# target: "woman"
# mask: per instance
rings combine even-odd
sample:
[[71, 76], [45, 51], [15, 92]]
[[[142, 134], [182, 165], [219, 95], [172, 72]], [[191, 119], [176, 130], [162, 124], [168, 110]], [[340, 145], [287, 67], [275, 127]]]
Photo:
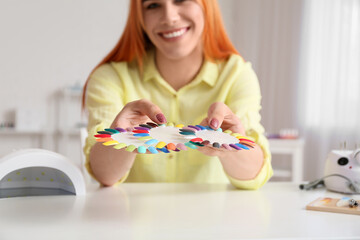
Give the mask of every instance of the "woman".
[[[83, 101], [89, 113], [88, 137], [84, 151], [87, 157], [86, 165], [90, 173], [103, 185], [110, 186], [118, 182], [182, 182], [219, 183], [230, 182], [239, 189], [256, 189], [263, 185], [272, 175], [268, 143], [263, 134], [264, 130], [260, 123], [260, 93], [258, 81], [249, 63], [244, 62], [232, 45], [225, 32], [216, 0], [131, 0], [128, 21], [121, 39], [115, 47], [93, 71], [84, 87]], [[166, 154], [138, 154], [104, 146], [92, 137], [98, 131], [110, 127], [130, 128], [149, 121], [161, 124], [168, 122], [207, 125], [215, 129], [220, 127], [254, 138], [256, 147], [246, 151], [233, 151], [204, 147], [199, 149]]]

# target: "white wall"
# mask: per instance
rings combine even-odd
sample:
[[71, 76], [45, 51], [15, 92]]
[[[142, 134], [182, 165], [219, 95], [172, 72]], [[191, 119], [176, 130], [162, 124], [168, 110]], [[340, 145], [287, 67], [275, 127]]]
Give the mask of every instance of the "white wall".
[[1, 32], [0, 45], [1, 49], [0, 60], [0, 73], [2, 86], [0, 90], [0, 119], [3, 121], [7, 120], [9, 111], [21, 106], [33, 107], [47, 103], [59, 89], [77, 82], [83, 83], [91, 70], [118, 39], [123, 28], [127, 13], [127, 0], [109, 0], [105, 1], [91, 0], [64, 0], [60, 1], [50, 0], [35, 0], [31, 1], [21, 0], [1, 0], [0, 5], [0, 26]]
[[227, 6], [232, 4], [231, 11], [224, 17], [229, 34], [239, 52], [246, 60], [251, 62], [260, 82], [263, 97], [262, 104], [263, 108], [262, 113], [262, 122], [268, 132], [277, 132], [282, 128], [296, 128], [296, 110], [294, 108], [296, 97], [293, 93], [293, 89], [295, 88], [298, 75], [300, 36], [301, 32], [302, 12], [303, 0], [225, 0]]
[[[91, 70], [117, 42], [122, 31], [127, 17], [128, 5], [128, 0], [109, 0], [105, 1], [93, 0], [63, 0], [59, 1], [53, 0], [0, 0], [0, 75], [1, 79], [0, 96], [0, 123], [14, 121], [14, 110], [19, 108], [38, 109], [40, 115], [44, 115], [47, 124], [46, 129], [50, 132], [54, 130], [56, 121], [62, 122], [58, 117], [56, 100], [60, 90], [78, 83], [82, 86]], [[37, 147], [36, 138], [28, 135], [20, 136], [21, 135], [1, 135], [0, 155], [3, 155], [15, 148], [26, 147]], [[47, 142], [54, 139], [46, 139], [48, 148], [56, 148], [54, 144]], [[76, 149], [74, 157], [78, 158], [79, 154]], [[72, 112], [72, 115], [81, 114]]]

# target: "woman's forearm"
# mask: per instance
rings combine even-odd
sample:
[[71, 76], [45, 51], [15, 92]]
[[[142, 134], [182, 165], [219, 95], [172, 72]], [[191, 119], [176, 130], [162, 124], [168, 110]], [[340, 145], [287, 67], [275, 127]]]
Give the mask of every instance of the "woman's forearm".
[[135, 159], [136, 153], [130, 152], [123, 150], [118, 150], [108, 147], [104, 146], [100, 143], [96, 143], [92, 148], [90, 152], [89, 158], [90, 162], [90, 166], [95, 176], [102, 184], [106, 186], [110, 186], [114, 184], [120, 180], [129, 171], [133, 164]]
[[221, 162], [226, 173], [233, 178], [240, 180], [250, 180], [255, 178], [258, 174], [263, 166], [264, 158], [262, 150], [257, 144], [255, 147], [248, 150], [241, 150], [234, 152], [224, 152], [219, 158]]

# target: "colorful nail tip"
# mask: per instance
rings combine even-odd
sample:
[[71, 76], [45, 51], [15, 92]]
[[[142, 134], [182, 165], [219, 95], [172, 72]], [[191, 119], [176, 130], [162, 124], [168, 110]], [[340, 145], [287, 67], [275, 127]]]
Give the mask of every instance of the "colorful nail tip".
[[111, 135], [114, 133], [107, 131], [97, 131], [98, 134], [106, 134]]
[[137, 133], [133, 134], [133, 136], [138, 137], [150, 136], [149, 133]]
[[200, 147], [201, 147], [205, 146], [199, 142], [194, 142], [190, 141], [190, 143]]
[[186, 132], [181, 131], [178, 133], [184, 136], [191, 136], [193, 139], [196, 135], [195, 132], [190, 132], [184, 131]]
[[145, 141], [151, 140], [153, 138], [150, 136], [144, 136], [139, 138], [138, 139], [138, 140]]
[[151, 153], [156, 154], [158, 153], [158, 151], [155, 147], [151, 146], [149, 147], [148, 148], [148, 149]]
[[242, 144], [250, 148], [254, 148], [254, 146], [250, 144], [243, 142], [239, 142]]
[[244, 141], [255, 144], [255, 142], [249, 139], [241, 137], [237, 138], [240, 140], [238, 141]]
[[168, 150], [173, 150], [173, 152], [176, 148], [175, 144], [171, 143], [167, 144], [166, 146]]
[[235, 144], [235, 145], [246, 150], [250, 150], [248, 149], [250, 148], [242, 144], [238, 143]]
[[160, 149], [159, 148], [161, 149], [165, 147], [166, 145], [166, 143], [162, 141], [160, 142], [156, 145], [156, 148]]
[[194, 128], [188, 127], [189, 126], [185, 126], [180, 129], [185, 130], [190, 130], [194, 132], [198, 131]]
[[139, 124], [140, 127], [142, 127], [150, 129], [153, 128], [149, 125], [145, 124]]
[[114, 133], [119, 133], [119, 131], [115, 129], [107, 128], [103, 130]]
[[158, 143], [159, 141], [155, 139], [151, 139], [147, 141], [146, 140], [145, 144], [150, 145]]
[[146, 153], [146, 147], [143, 146], [139, 146], [137, 149], [138, 152], [143, 154]]
[[98, 142], [106, 142], [111, 141], [114, 139], [110, 138], [99, 138], [95, 140]]
[[187, 150], [187, 146], [186, 148], [185, 144], [181, 143], [179, 143], [175, 146], [179, 149], [182, 150]]
[[198, 127], [193, 125], [188, 125], [188, 127], [195, 129], [198, 131], [199, 131], [202, 129]]
[[206, 140], [200, 143], [205, 146], [210, 144], [210, 141]]
[[195, 135], [195, 132], [183, 131], [179, 132], [181, 135]]
[[223, 149], [231, 150], [232, 148], [227, 144], [222, 144], [221, 147], [225, 148]]
[[147, 122], [146, 124], [154, 128], [157, 127], [159, 126], [155, 123], [151, 122]]
[[186, 129], [182, 128], [184, 129], [179, 129], [180, 132], [187, 132], [194, 133], [196, 132], [192, 129]]
[[193, 149], [197, 149], [198, 147], [195, 145], [189, 142], [186, 142], [185, 145], [186, 146]]
[[125, 150], [129, 152], [133, 152], [136, 148], [136, 146], [132, 145], [128, 145], [130, 146], [127, 146]]
[[134, 127], [134, 129], [140, 130], [144, 130], [149, 131], [149, 128], [143, 127]]
[[211, 145], [216, 148], [220, 148], [220, 144], [217, 142], [215, 142]]
[[174, 127], [181, 128], [185, 127], [184, 126], [184, 124], [178, 124]]
[[234, 144], [229, 144], [229, 146], [237, 150], [241, 150], [242, 149]]
[[118, 144], [118, 141], [112, 140], [113, 141], [104, 142], [103, 145], [108, 146], [114, 145]]
[[222, 128], [219, 128], [215, 131], [222, 132]]
[[112, 136], [109, 134], [97, 134], [95, 135], [94, 136], [94, 137], [101, 138], [109, 138]]
[[207, 128], [201, 125], [194, 125], [199, 128], [201, 129], [199, 130], [205, 130]]
[[149, 133], [149, 131], [147, 130], [134, 130], [131, 132], [136, 133]]
[[164, 147], [165, 148], [157, 148], [158, 150], [163, 152], [166, 153], [170, 153], [170, 151]]
[[203, 139], [201, 138], [194, 138], [190, 140], [193, 142], [203, 142]]
[[128, 132], [126, 130], [122, 128], [116, 127], [115, 129], [120, 132]]
[[128, 145], [124, 143], [120, 143], [116, 145], [112, 148], [118, 149], [118, 150], [126, 147]]

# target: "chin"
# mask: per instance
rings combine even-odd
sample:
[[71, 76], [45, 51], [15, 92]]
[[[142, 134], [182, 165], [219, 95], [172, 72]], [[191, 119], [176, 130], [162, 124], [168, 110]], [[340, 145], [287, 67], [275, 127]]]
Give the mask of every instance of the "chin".
[[190, 56], [194, 53], [194, 50], [192, 49], [187, 49], [181, 48], [178, 50], [173, 48], [171, 49], [161, 50], [162, 53], [167, 59], [172, 60], [180, 60]]

